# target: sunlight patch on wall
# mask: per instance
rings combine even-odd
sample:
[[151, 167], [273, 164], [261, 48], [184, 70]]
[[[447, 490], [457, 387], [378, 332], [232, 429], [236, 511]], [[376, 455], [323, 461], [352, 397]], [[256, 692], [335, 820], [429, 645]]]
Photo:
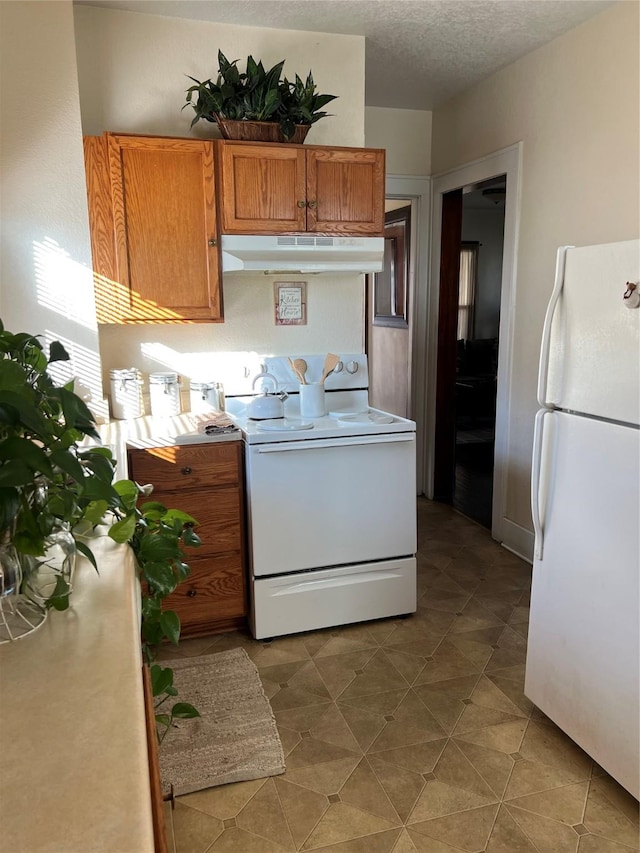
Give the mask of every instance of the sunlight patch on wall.
[[69, 361], [53, 362], [48, 371], [54, 382], [58, 385], [63, 385], [74, 379], [74, 391], [88, 406], [96, 418], [101, 420], [109, 417], [107, 404], [102, 395], [101, 365], [99, 355], [95, 352], [66, 337], [47, 329], [44, 334], [45, 349], [48, 350], [52, 342], [57, 340], [63, 345], [69, 355]]
[[238, 380], [255, 375], [261, 371], [261, 361], [267, 353], [260, 354], [250, 351], [218, 352], [179, 352], [159, 342], [143, 342], [140, 347], [141, 353], [147, 360], [155, 362], [160, 366], [156, 369], [166, 368], [177, 372], [183, 377], [197, 381], [220, 381], [226, 387], [233, 388]]
[[37, 302], [42, 306], [52, 311], [93, 330], [97, 329], [93, 284], [92, 271], [76, 261], [53, 239], [47, 237], [42, 241], [34, 241], [33, 247]]

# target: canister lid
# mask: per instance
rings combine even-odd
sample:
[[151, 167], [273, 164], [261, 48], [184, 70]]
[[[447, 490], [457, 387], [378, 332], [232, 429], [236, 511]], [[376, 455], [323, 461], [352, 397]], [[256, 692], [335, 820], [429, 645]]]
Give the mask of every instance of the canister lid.
[[137, 369], [132, 367], [133, 368], [128, 368], [114, 369], [110, 370], [110, 378], [117, 380], [136, 380], [140, 378], [141, 374]]
[[199, 391], [215, 389], [218, 383], [212, 380], [210, 381], [198, 381], [190, 380], [190, 388], [193, 390], [197, 390]]
[[178, 374], [174, 372], [154, 372], [149, 375], [149, 380], [150, 384], [174, 384], [178, 382]]

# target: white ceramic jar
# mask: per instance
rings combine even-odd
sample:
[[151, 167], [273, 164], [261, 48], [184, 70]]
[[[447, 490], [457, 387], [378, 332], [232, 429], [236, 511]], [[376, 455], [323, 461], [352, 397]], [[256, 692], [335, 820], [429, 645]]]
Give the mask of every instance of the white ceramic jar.
[[206, 412], [225, 412], [225, 400], [223, 387], [221, 383], [213, 381], [204, 382], [191, 380], [190, 385], [190, 410], [195, 413]]
[[137, 418], [144, 415], [144, 405], [142, 393], [143, 380], [141, 374], [136, 368], [110, 370], [111, 410], [112, 418], [119, 419]]
[[149, 375], [149, 384], [151, 411], [152, 416], [167, 417], [178, 415], [181, 411], [180, 388], [181, 384], [177, 372], [156, 372]]

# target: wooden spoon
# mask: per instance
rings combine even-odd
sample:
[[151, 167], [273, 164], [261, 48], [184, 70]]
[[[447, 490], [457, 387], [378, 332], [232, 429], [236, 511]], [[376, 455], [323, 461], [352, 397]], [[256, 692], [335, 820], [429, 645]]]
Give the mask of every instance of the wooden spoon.
[[324, 383], [329, 374], [332, 372], [339, 362], [340, 360], [339, 356], [331, 353], [328, 353], [326, 357], [324, 362], [322, 378], [320, 379], [321, 384]]
[[305, 360], [301, 358], [297, 358], [292, 360], [292, 367], [299, 379], [301, 384], [307, 384], [306, 378], [307, 364]]

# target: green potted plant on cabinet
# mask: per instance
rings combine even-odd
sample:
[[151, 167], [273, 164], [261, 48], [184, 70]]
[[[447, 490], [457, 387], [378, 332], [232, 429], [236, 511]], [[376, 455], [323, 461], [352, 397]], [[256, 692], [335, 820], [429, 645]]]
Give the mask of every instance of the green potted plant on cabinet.
[[[192, 527], [196, 522], [190, 515], [154, 502], [138, 503], [151, 487], [142, 488], [128, 479], [114, 482], [115, 462], [108, 447], [82, 445], [84, 438], [100, 439], [90, 411], [73, 390], [73, 382], [57, 387], [49, 374], [50, 365], [70, 358], [60, 343], [54, 340], [47, 356], [38, 338], [25, 333], [13, 334], [5, 330], [0, 320], [0, 615], [4, 641], [22, 636], [42, 623], [50, 609], [65, 610], [69, 605], [72, 563], [77, 550], [98, 569], [90, 544], [96, 529], [119, 543], [128, 543], [135, 555], [142, 586], [142, 640], [144, 660], [150, 664], [154, 697], [159, 704], [176, 695], [171, 670], [154, 664], [155, 651], [163, 638], [178, 644], [181, 623], [176, 613], [162, 609], [162, 602], [190, 572], [182, 546], [201, 544]], [[197, 710], [185, 703], [177, 703], [166, 712], [160, 709], [156, 718], [163, 737], [175, 717], [197, 716]]]
[[196, 114], [190, 126], [201, 120], [217, 123], [223, 138], [278, 142], [302, 143], [311, 125], [328, 114], [321, 109], [338, 96], [318, 93], [310, 70], [305, 82], [297, 75], [293, 84], [281, 76], [284, 60], [266, 70], [261, 61], [256, 62], [252, 56], [247, 56], [246, 71], [242, 72], [237, 68], [238, 59], [230, 63], [220, 50], [218, 56], [219, 67], [217, 79], [200, 81], [190, 76], [195, 84], [187, 89], [185, 106], [191, 106]]

